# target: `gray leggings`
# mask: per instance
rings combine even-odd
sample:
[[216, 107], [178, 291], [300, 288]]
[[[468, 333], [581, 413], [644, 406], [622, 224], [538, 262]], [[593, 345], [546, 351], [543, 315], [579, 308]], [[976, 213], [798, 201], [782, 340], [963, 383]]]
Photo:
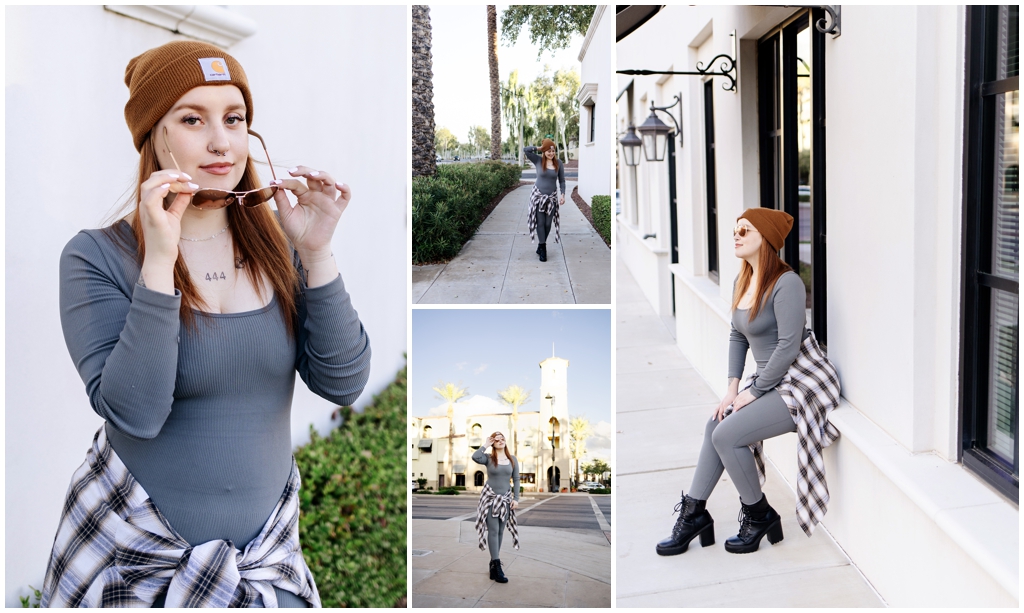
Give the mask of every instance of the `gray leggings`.
[[496, 517], [489, 515], [486, 520], [487, 530], [487, 538], [490, 555], [492, 560], [500, 559], [500, 550], [503, 534], [505, 530], [507, 522], [502, 521]]
[[536, 232], [538, 243], [544, 244], [549, 233], [553, 222], [553, 214], [549, 214], [538, 210], [536, 214], [537, 216], [537, 225]]
[[772, 390], [719, 422], [711, 419], [707, 422], [704, 439], [691, 487], [690, 495], [697, 500], [707, 500], [725, 469], [734, 482], [744, 504], [751, 505], [761, 501], [762, 495], [753, 454], [748, 446], [752, 443], [795, 431], [796, 427], [788, 408], [776, 389]]

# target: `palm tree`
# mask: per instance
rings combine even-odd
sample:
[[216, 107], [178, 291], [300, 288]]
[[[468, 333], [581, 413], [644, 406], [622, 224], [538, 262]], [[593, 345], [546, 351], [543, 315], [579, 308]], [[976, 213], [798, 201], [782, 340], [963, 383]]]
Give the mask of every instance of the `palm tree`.
[[436, 172], [436, 152], [434, 144], [435, 129], [432, 84], [432, 71], [431, 48], [432, 42], [429, 7], [424, 5], [413, 5], [412, 10], [412, 155], [413, 176], [433, 176]]
[[570, 418], [570, 446], [569, 450], [571, 458], [576, 461], [576, 469], [575, 473], [577, 487], [579, 483], [580, 465], [580, 461], [586, 453], [586, 439], [592, 435], [592, 430], [588, 420], [582, 416], [575, 416]]
[[496, 6], [487, 4], [488, 52], [488, 57], [490, 81], [491, 103], [491, 131], [490, 154], [492, 160], [500, 160], [501, 152], [501, 103], [497, 48], [498, 42]]
[[448, 401], [447, 416], [449, 426], [448, 443], [448, 476], [449, 486], [454, 485], [454, 472], [453, 439], [455, 435], [454, 426], [454, 403], [468, 394], [468, 388], [462, 388], [450, 382], [432, 388], [442, 399]]
[[503, 114], [509, 129], [510, 135], [517, 136], [516, 145], [518, 152], [518, 162], [521, 167], [523, 163], [524, 130], [532, 100], [531, 93], [527, 87], [518, 83], [518, 70], [513, 70], [510, 74], [508, 80], [501, 88]]
[[506, 404], [512, 407], [513, 427], [513, 441], [514, 449], [513, 453], [518, 458], [518, 408], [523, 405], [529, 402], [530, 391], [523, 388], [517, 385], [511, 385], [505, 389], [498, 391], [499, 398]]

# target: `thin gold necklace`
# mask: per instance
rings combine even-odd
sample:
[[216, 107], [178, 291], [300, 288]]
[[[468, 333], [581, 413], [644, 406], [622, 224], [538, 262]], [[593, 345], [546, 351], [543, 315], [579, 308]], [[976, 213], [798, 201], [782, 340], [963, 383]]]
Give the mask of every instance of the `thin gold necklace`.
[[182, 236], [180, 238], [187, 241], [194, 242], [202, 242], [211, 240], [217, 237], [226, 232], [230, 225], [229, 223], [222, 229], [213, 235], [209, 237], [205, 238], [189, 238]]

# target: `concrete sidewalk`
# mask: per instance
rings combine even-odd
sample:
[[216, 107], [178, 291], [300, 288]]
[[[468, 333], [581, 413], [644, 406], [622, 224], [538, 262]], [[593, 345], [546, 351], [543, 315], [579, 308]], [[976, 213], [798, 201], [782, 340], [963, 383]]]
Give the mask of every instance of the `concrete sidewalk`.
[[688, 362], [624, 265], [617, 264], [617, 364], [616, 469], [616, 603], [617, 607], [877, 607], [886, 605], [821, 525], [809, 539], [796, 524], [794, 494], [770, 460], [764, 492], [783, 519], [784, 540], [772, 546], [764, 538], [758, 551], [744, 556], [725, 552], [723, 542], [738, 531], [739, 494], [725, 473], [706, 505], [715, 522], [715, 545], [703, 549], [695, 539], [685, 554], [665, 558], [655, 553], [655, 543], [670, 535], [675, 519], [672, 508], [679, 501], [681, 490], [690, 486], [703, 438], [704, 425], [720, 399]]
[[413, 266], [412, 303], [451, 304], [459, 303], [482, 304], [611, 304], [611, 251], [569, 197], [575, 184], [568, 182], [566, 202], [560, 209], [560, 242], [547, 241], [548, 262], [540, 262], [536, 253], [536, 245], [531, 242], [527, 225], [531, 185], [522, 186], [505, 196], [455, 258], [446, 264]]
[[478, 548], [474, 521], [412, 519], [412, 607], [464, 607], [471, 608], [516, 607], [592, 607], [607, 608], [611, 606], [611, 571], [610, 546], [601, 531], [561, 529], [526, 526], [519, 526], [520, 550], [513, 549], [510, 533], [504, 535], [501, 559], [509, 583], [499, 584], [489, 579], [488, 568], [490, 556]]

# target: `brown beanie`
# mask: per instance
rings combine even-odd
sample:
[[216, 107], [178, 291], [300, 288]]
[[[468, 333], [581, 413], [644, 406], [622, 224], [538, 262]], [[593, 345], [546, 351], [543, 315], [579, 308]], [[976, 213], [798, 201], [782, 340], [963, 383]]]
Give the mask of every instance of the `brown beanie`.
[[246, 122], [251, 125], [253, 114], [253, 105], [246, 76], [240, 64], [223, 50], [211, 44], [195, 41], [174, 41], [144, 52], [130, 61], [125, 71], [125, 83], [129, 89], [129, 97], [124, 113], [137, 150], [141, 151], [142, 144], [154, 125], [172, 108], [179, 98], [193, 88], [206, 85], [235, 85], [241, 90], [246, 106]]
[[773, 209], [760, 207], [748, 209], [736, 219], [746, 219], [757, 229], [773, 248], [777, 251], [783, 247], [785, 239], [793, 227], [793, 217], [787, 213]]
[[555, 143], [550, 139], [545, 138], [542, 142], [540, 149], [541, 152], [545, 152], [550, 149], [556, 148]]

